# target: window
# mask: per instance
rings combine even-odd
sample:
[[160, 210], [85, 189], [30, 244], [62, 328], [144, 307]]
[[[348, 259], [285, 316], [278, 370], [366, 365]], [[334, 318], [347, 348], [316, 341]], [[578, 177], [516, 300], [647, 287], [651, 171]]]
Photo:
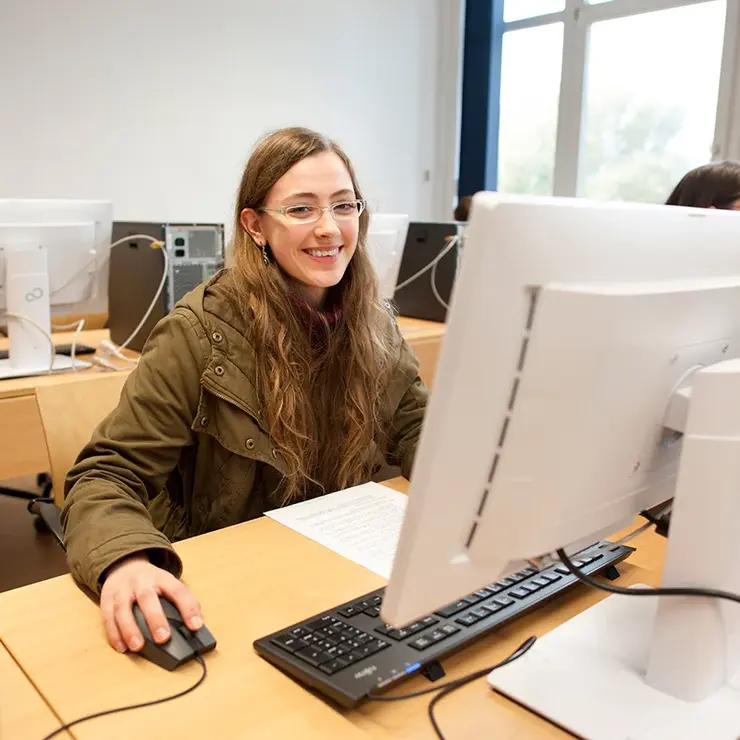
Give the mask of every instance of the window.
[[[474, 169], [476, 149], [469, 149], [461, 160], [460, 180], [471, 193], [474, 189], [497, 189], [503, 192], [545, 194], [661, 203], [686, 171], [713, 158], [727, 156], [726, 149], [732, 146], [726, 124], [731, 118], [733, 59], [722, 51], [726, 41], [732, 46], [740, 43], [740, 11], [728, 0], [564, 0], [476, 0], [488, 3], [493, 14], [489, 45], [490, 71], [477, 89], [467, 82], [481, 66], [481, 54], [464, 67], [463, 115], [466, 111], [466, 97], [479, 100], [470, 121], [487, 117], [486, 169]], [[475, 177], [463, 178], [467, 162]], [[477, 24], [473, 41], [479, 40], [482, 23]], [[466, 150], [464, 130], [460, 150]], [[477, 1], [468, 0], [468, 9]]]
[[587, 62], [588, 76], [585, 91], [585, 120], [581, 152], [578, 194], [592, 198], [649, 202], [663, 202], [679, 179], [690, 169], [711, 159], [714, 134], [725, 19], [724, 0], [705, 3], [594, 23], [591, 29]]
[[503, 17], [505, 22], [510, 22], [534, 17], [564, 10], [565, 6], [565, 0], [504, 0], [504, 4]]
[[[541, 194], [552, 194], [555, 159], [556, 138], [563, 38], [563, 23], [556, 23], [507, 33], [503, 37], [499, 137], [498, 187], [502, 192]], [[538, 65], [530, 63], [533, 58], [538, 58]]]

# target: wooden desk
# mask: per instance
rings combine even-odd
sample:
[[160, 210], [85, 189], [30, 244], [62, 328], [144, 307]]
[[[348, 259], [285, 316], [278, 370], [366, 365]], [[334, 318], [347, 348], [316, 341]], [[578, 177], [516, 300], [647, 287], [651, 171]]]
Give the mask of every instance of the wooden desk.
[[420, 364], [420, 375], [426, 386], [432, 388], [436, 372], [436, 368], [446, 327], [444, 323], [434, 322], [404, 317], [398, 317], [398, 323], [403, 335], [416, 354]]
[[[175, 702], [95, 720], [75, 728], [74, 735], [81, 740], [96, 738], [160, 737], [199, 738], [208, 733], [220, 738], [247, 737], [397, 738], [425, 740], [434, 737], [425, 712], [429, 696], [397, 703], [367, 704], [354, 711], [340, 712], [290, 679], [255, 654], [251, 644], [256, 638], [382, 585], [382, 579], [271, 520], [264, 518], [179, 543], [176, 547], [184, 560], [186, 579], [203, 604], [205, 620], [219, 641], [217, 650], [206, 657], [210, 676], [197, 691]], [[201, 669], [195, 662], [171, 674], [137, 657], [118, 655], [106, 644], [98, 607], [78, 590], [68, 575], [0, 595], [0, 635], [55, 712], [67, 721], [94, 711], [164, 696], [193, 684]], [[532, 740], [569, 737], [566, 733], [489, 690], [484, 678], [457, 691], [440, 704], [439, 721], [450, 737]], [[497, 662], [532, 634], [543, 634], [601, 599], [603, 595], [580, 587], [445, 661], [448, 676], [455, 677]], [[658, 562], [648, 570], [623, 563], [621, 585], [639, 582], [657, 584]], [[413, 678], [398, 690], [407, 691], [427, 685], [424, 678]], [[403, 491], [406, 482], [396, 481], [393, 486]]]
[[[88, 369], [0, 381], [0, 480], [34, 475], [48, 470], [49, 466], [42, 426], [34, 395], [38, 386], [83, 382], [102, 370], [94, 367]], [[107, 330], [81, 331], [78, 342], [96, 347], [109, 335]], [[56, 344], [70, 344], [75, 332], [56, 332], [52, 335]], [[8, 338], [0, 338], [0, 349], [7, 349]]]
[[[61, 720], [55, 715], [1, 642], [0, 643], [0, 738], [11, 740], [36, 740], [49, 734], [62, 724]], [[69, 733], [62, 733], [59, 738], [70, 738]]]
[[[101, 370], [94, 367], [83, 370], [0, 381], [0, 481], [37, 474], [48, 470], [49, 466], [42, 426], [34, 396], [36, 388], [45, 385], [84, 382]], [[437, 361], [445, 328], [443, 324], [399, 317], [399, 327], [420, 360], [420, 374], [425, 383], [431, 388], [436, 370]], [[108, 330], [92, 330], [80, 332], [79, 342], [96, 348], [109, 335]], [[53, 335], [56, 344], [71, 344], [73, 332], [58, 332]], [[0, 338], [0, 349], [7, 349], [7, 338]]]

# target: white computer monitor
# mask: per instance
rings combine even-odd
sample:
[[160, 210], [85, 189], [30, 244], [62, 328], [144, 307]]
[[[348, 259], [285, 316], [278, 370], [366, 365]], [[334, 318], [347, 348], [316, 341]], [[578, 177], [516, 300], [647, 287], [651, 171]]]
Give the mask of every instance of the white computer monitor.
[[405, 214], [389, 214], [371, 213], [367, 237], [367, 241], [369, 256], [377, 274], [381, 296], [387, 300], [393, 298], [409, 224], [409, 216]]
[[110, 202], [96, 201], [0, 199], [0, 319], [7, 328], [9, 340], [9, 358], [0, 360], [0, 378], [18, 377], [85, 365], [81, 361], [58, 355], [53, 356], [49, 339], [52, 314], [63, 315], [105, 312], [107, 308], [108, 263], [112, 221], [112, 206]]
[[[675, 518], [684, 506], [684, 539], [677, 541], [672, 520], [666, 573], [677, 582], [740, 592], [740, 497], [726, 495], [727, 477], [740, 489], [740, 476], [726, 459], [740, 459], [740, 386], [734, 395], [720, 384], [740, 374], [740, 216], [734, 212], [550, 198], [512, 197], [483, 192], [474, 197], [461, 273], [454, 289], [447, 330], [411, 480], [408, 506], [381, 615], [391, 625], [405, 624], [561, 548], [577, 550], [631, 522], [638, 512], [673, 497], [681, 463]], [[503, 691], [585, 737], [643, 737], [635, 723], [654, 731], [666, 711], [687, 728], [686, 696], [698, 706], [727, 693], [727, 676], [740, 666], [740, 621], [737, 606], [704, 602], [645, 606], [651, 599], [610, 596], [633, 602], [574, 630], [577, 636], [600, 634], [606, 654], [598, 661], [593, 643], [581, 651], [582, 663], [563, 657], [578, 652], [570, 643], [553, 647], [544, 659], [539, 647], [500, 673]], [[683, 427], [692, 388], [714, 380], [714, 386], [701, 397], [714, 401], [714, 416], [703, 408], [693, 411], [704, 425], [696, 436], [705, 445], [714, 419], [717, 439], [735, 443], [706, 453], [686, 455]], [[730, 691], [728, 717], [740, 727], [740, 697]], [[696, 528], [703, 503], [708, 507], [710, 527]], [[542, 694], [557, 684], [564, 689], [542, 706]], [[607, 683], [615, 688], [600, 705], [595, 696]], [[620, 633], [631, 647], [615, 659]], [[610, 635], [599, 633], [593, 622], [610, 625]], [[618, 735], [601, 732], [607, 725], [629, 733]], [[686, 626], [702, 626], [689, 640]], [[642, 703], [635, 713], [631, 698], [640, 695]], [[578, 669], [578, 692], [569, 691]], [[619, 678], [609, 672], [619, 665]]]

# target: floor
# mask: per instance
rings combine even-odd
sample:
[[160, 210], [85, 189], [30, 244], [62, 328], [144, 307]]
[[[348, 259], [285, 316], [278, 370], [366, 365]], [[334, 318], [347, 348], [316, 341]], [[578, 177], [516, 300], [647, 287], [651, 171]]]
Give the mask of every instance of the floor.
[[[28, 512], [26, 500], [0, 494], [0, 592], [26, 585], [68, 572], [65, 554], [52, 535], [47, 531], [39, 531], [35, 524], [36, 518]], [[35, 492], [33, 482], [22, 482], [14, 481], [12, 487]]]

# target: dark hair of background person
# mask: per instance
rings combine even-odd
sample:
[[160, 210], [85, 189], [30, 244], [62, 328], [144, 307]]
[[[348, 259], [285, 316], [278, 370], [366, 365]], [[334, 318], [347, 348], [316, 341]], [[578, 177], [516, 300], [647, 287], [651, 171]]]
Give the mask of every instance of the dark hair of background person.
[[678, 183], [666, 201], [666, 205], [674, 205], [703, 208], [729, 209], [740, 209], [740, 162], [728, 161], [722, 161], [703, 165], [688, 172]]

